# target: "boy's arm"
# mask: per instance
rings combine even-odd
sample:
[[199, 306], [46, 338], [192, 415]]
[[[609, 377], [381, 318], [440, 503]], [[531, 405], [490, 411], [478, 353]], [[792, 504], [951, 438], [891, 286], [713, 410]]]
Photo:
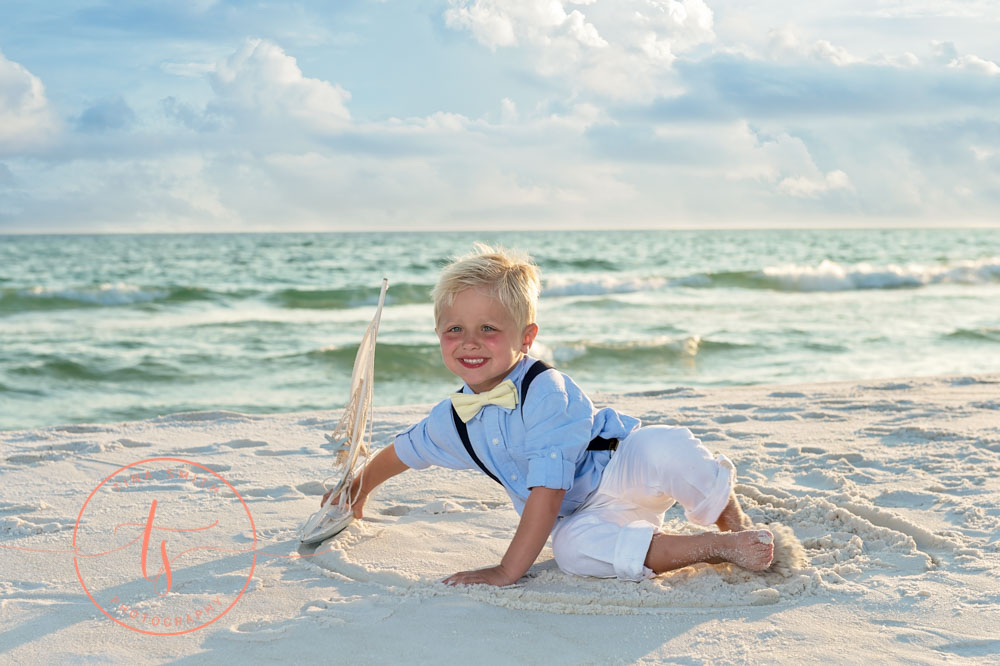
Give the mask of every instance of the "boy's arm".
[[[350, 495], [354, 500], [352, 507], [355, 518], [363, 518], [363, 507], [369, 493], [386, 480], [410, 468], [399, 459], [395, 451], [394, 444], [390, 444], [381, 450], [365, 467], [362, 472], [353, 480]], [[323, 496], [323, 501], [325, 501], [330, 492]]]
[[512, 541], [501, 561], [500, 565], [480, 570], [460, 572], [446, 578], [443, 582], [449, 585], [482, 583], [499, 586], [513, 584], [526, 573], [541, 551], [556, 521], [566, 490], [553, 489], [541, 486], [532, 488], [522, 513], [518, 528]]

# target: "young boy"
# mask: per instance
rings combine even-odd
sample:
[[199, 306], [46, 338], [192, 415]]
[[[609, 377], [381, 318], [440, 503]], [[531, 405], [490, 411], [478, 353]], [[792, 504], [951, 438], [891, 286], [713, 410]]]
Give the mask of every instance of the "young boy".
[[[446, 266], [433, 293], [436, 329], [445, 366], [465, 382], [462, 392], [434, 406], [429, 416], [401, 434], [370, 461], [351, 489], [353, 515], [361, 519], [367, 495], [385, 480], [408, 469], [436, 465], [458, 469], [479, 468], [504, 487], [520, 516], [519, 525], [502, 561], [496, 566], [453, 574], [442, 581], [450, 585], [483, 583], [499, 586], [512, 584], [528, 571], [551, 534], [557, 566], [569, 574], [638, 580], [698, 562], [731, 562], [751, 570], [766, 570], [773, 558], [772, 533], [754, 528], [732, 492], [736, 469], [724, 455], [714, 459], [688, 429], [659, 426], [639, 427], [638, 420], [609, 409], [596, 410], [585, 394], [565, 374], [535, 363], [527, 354], [538, 332], [534, 314], [540, 287], [539, 272], [529, 258], [477, 244], [476, 251]], [[691, 535], [672, 535], [659, 531], [663, 514], [676, 500], [686, 509], [686, 518], [700, 525], [716, 524], [721, 531]], [[531, 387], [522, 400], [522, 387], [528, 382]]]

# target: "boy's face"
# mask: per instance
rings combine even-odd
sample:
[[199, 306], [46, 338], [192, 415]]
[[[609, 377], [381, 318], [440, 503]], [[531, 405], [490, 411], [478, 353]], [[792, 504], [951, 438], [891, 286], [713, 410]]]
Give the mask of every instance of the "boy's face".
[[467, 289], [456, 294], [452, 305], [443, 307], [437, 331], [444, 363], [449, 370], [465, 381], [474, 392], [479, 393], [496, 387], [529, 349], [537, 333], [538, 327], [533, 323], [523, 328], [516, 323], [511, 315], [498, 300], [476, 289]]

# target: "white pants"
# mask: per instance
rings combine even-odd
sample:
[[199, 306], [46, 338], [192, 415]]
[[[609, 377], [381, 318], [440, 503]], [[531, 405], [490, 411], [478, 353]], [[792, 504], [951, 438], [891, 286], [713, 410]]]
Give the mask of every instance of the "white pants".
[[632, 432], [619, 446], [605, 470], [597, 490], [578, 510], [558, 523], [552, 534], [554, 558], [562, 571], [571, 574], [637, 581], [655, 575], [644, 563], [653, 535], [662, 525], [663, 513], [677, 501], [684, 507], [687, 520], [700, 525], [712, 525], [728, 503], [735, 479], [735, 466], [723, 454], [715, 458], [688, 429], [649, 425]]

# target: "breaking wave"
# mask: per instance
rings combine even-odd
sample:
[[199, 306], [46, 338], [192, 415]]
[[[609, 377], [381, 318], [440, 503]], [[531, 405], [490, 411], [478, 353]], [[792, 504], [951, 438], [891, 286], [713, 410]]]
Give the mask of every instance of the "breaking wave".
[[730, 288], [796, 292], [828, 292], [857, 290], [910, 289], [942, 284], [979, 285], [1000, 282], [1000, 256], [985, 259], [959, 261], [936, 265], [911, 264], [901, 265], [894, 264], [876, 265], [867, 263], [843, 264], [830, 260], [824, 260], [817, 265], [781, 264], [756, 270], [697, 273], [674, 278], [658, 277], [625, 277], [605, 276], [572, 280], [564, 279], [547, 282], [542, 297], [596, 296], [654, 291], [670, 288]]
[[752, 277], [764, 286], [787, 291], [815, 292], [820, 291], [846, 291], [850, 290], [914, 288], [940, 284], [960, 284], [973, 285], [1000, 282], [1000, 258], [995, 257], [987, 259], [963, 261], [950, 264], [930, 265], [913, 264], [901, 265], [892, 264], [881, 266], [864, 263], [848, 266], [827, 259], [816, 266], [805, 266], [790, 264], [767, 268]]

